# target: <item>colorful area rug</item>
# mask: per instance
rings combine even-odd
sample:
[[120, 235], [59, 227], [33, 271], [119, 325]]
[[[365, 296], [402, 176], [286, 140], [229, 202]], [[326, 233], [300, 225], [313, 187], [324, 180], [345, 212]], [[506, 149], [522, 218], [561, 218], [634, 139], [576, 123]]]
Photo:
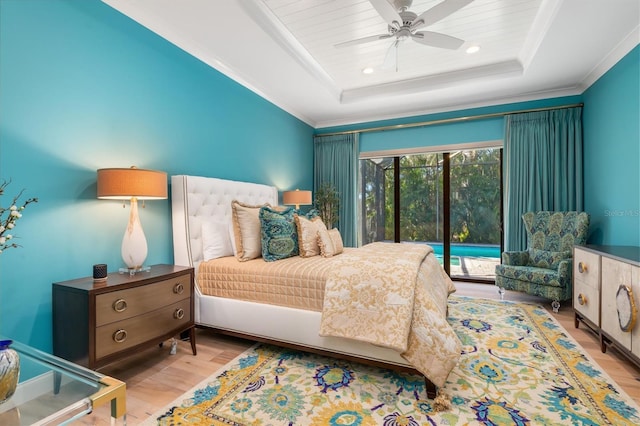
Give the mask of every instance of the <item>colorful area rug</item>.
[[369, 425], [399, 426], [484, 424], [489, 425], [567, 425], [640, 424], [640, 407], [614, 383], [545, 309], [539, 306], [453, 296], [450, 300], [449, 320], [463, 344], [462, 359], [450, 375], [444, 389], [451, 399], [451, 409], [435, 413], [431, 400], [426, 397], [423, 378], [270, 346], [259, 345], [246, 352], [224, 367], [223, 371], [201, 384], [150, 420], [152, 424], [169, 425]]

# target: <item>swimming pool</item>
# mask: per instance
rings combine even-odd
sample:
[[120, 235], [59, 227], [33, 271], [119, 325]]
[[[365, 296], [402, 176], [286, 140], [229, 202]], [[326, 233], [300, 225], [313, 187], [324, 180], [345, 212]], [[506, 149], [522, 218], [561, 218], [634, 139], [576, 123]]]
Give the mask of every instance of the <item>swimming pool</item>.
[[[477, 257], [496, 258], [500, 258], [500, 245], [464, 244], [451, 243], [451, 256]], [[439, 257], [441, 257], [443, 253], [443, 244], [435, 242], [426, 242], [434, 248], [435, 254]]]
[[[458, 256], [451, 255], [450, 258], [450, 265], [453, 266], [460, 266], [460, 257]], [[435, 253], [435, 255], [439, 263], [442, 265], [444, 264], [443, 255], [441, 254]]]
[[[462, 258], [467, 258], [468, 260], [475, 259], [475, 261], [465, 262], [463, 270], [455, 272], [455, 276], [460, 276], [460, 272], [465, 277], [471, 277], [485, 279], [491, 279], [495, 278], [493, 271], [496, 264], [500, 262], [500, 258], [501, 254], [499, 245], [477, 244], [469, 244], [451, 243], [450, 267], [458, 267], [462, 265]], [[427, 244], [433, 247], [435, 256], [441, 265], [443, 264], [443, 244], [439, 242], [411, 242], [415, 244]]]

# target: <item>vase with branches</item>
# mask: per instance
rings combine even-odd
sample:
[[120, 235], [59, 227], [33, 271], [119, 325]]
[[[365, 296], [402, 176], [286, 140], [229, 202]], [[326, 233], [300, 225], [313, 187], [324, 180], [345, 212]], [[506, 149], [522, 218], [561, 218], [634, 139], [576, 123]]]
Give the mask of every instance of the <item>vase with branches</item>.
[[324, 181], [317, 190], [315, 196], [315, 208], [317, 209], [322, 220], [328, 229], [330, 229], [339, 222], [339, 213], [340, 201], [339, 194], [334, 186], [330, 183]]

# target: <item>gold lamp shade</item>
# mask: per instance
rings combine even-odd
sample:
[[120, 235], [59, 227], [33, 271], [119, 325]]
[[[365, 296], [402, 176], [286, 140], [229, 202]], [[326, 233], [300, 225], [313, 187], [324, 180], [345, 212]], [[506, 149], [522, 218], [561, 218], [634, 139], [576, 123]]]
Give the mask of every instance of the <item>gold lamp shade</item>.
[[97, 197], [100, 199], [127, 199], [136, 198], [142, 200], [166, 199], [168, 195], [167, 184], [167, 175], [165, 172], [143, 169], [139, 169], [134, 166], [130, 168], [113, 168], [99, 169], [97, 172]]
[[288, 205], [295, 205], [298, 210], [300, 205], [308, 205], [312, 204], [312, 192], [307, 190], [301, 190], [297, 189], [294, 191], [287, 191], [283, 192], [283, 204]]

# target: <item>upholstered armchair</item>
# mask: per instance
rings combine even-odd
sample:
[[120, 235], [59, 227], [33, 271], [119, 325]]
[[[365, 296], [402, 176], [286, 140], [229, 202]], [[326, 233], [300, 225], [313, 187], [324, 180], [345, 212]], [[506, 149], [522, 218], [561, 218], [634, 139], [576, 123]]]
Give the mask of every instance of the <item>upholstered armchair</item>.
[[522, 216], [527, 234], [527, 250], [523, 251], [502, 253], [501, 264], [495, 267], [496, 284], [503, 299], [505, 290], [515, 290], [542, 297], [552, 300], [553, 311], [557, 313], [561, 302], [572, 298], [573, 245], [585, 244], [587, 238], [589, 223], [589, 214], [582, 212], [560, 212], [542, 211], [526, 213]]

